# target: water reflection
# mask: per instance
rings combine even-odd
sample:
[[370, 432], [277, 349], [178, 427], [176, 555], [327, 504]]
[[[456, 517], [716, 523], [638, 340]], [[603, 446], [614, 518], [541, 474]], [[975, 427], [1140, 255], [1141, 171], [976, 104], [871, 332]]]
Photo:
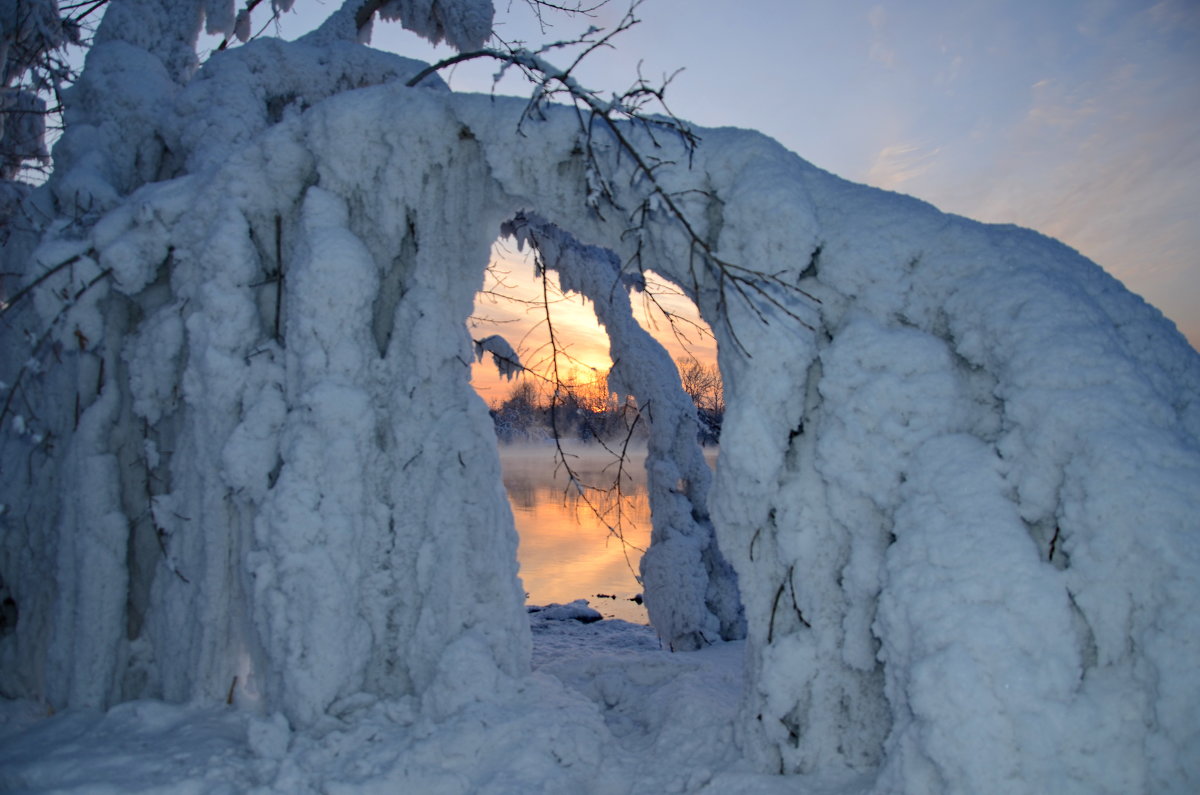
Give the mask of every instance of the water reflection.
[[[521, 576], [530, 604], [564, 603], [583, 597], [604, 615], [642, 624], [649, 623], [644, 607], [629, 600], [642, 591], [635, 574], [650, 537], [651, 523], [644, 465], [645, 449], [632, 451], [621, 473], [621, 496], [609, 488], [617, 481], [618, 469], [614, 456], [598, 445], [579, 444], [566, 447], [572, 467], [582, 483], [602, 488], [570, 489], [567, 475], [560, 465], [556, 470], [553, 444], [545, 445], [500, 445], [503, 475], [520, 540], [518, 555]], [[705, 455], [712, 466], [718, 450], [709, 447]], [[619, 523], [622, 539], [613, 534]], [[616, 599], [596, 597], [602, 593]]]
[[[564, 469], [554, 470], [554, 446], [500, 446], [503, 474], [520, 540], [518, 555], [523, 583], [531, 604], [543, 604], [585, 598], [604, 615], [644, 624], [648, 622], [644, 607], [629, 600], [642, 590], [635, 576], [642, 553], [649, 542], [651, 526], [644, 468], [644, 451], [636, 452], [621, 474], [621, 494], [607, 490], [619, 475], [613, 456], [594, 444], [569, 447], [571, 465], [582, 483], [606, 488], [586, 488], [581, 491], [570, 486]], [[622, 539], [614, 535], [618, 520]], [[597, 598], [597, 594], [607, 594], [617, 598]]]

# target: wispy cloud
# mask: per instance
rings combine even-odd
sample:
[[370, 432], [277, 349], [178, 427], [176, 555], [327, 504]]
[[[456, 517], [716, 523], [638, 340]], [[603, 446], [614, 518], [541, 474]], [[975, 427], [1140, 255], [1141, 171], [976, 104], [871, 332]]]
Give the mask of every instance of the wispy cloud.
[[1196, 81], [1171, 82], [1150, 78], [1130, 64], [1117, 63], [1099, 80], [1073, 83], [1051, 79], [1040, 80], [1031, 87], [1032, 100], [1024, 117], [998, 137], [995, 158], [971, 185], [958, 185], [956, 197], [928, 195], [949, 209], [988, 221], [1011, 222], [1036, 228], [1081, 250], [1173, 318], [1195, 346], [1200, 344], [1200, 276], [1200, 234], [1195, 226], [1196, 174], [1200, 169], [1200, 122], [1194, 112]]
[[918, 144], [908, 143], [895, 143], [883, 147], [876, 156], [866, 175], [866, 181], [875, 186], [891, 190], [900, 190], [907, 183], [922, 176], [934, 166], [940, 148], [925, 148]]

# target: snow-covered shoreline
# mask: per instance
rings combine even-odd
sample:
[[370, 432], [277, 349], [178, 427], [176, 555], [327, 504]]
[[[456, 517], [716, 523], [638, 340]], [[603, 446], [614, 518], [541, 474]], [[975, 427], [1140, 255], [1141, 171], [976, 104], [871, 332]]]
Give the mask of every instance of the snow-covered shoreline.
[[732, 734], [741, 685], [744, 642], [720, 643], [694, 653], [663, 652], [652, 628], [611, 619], [587, 624], [530, 613], [533, 637], [533, 672], [512, 697], [469, 705], [455, 721], [441, 726], [420, 720], [409, 700], [350, 698], [314, 727], [293, 732], [282, 715], [261, 715], [220, 704], [179, 705], [145, 700], [121, 704], [107, 711], [75, 710], [49, 715], [45, 706], [26, 701], [0, 701], [0, 791], [34, 793], [314, 793], [318, 792], [531, 793], [572, 791], [588, 793], [729, 792], [753, 782], [753, 792], [783, 791], [785, 780], [754, 773], [737, 753]]

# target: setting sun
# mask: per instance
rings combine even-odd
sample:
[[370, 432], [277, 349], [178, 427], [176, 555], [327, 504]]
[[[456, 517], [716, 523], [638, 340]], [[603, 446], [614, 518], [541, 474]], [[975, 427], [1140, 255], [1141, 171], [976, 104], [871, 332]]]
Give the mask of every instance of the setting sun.
[[[527, 251], [523, 253], [502, 239], [493, 246], [492, 262], [467, 327], [472, 338], [478, 340], [496, 334], [508, 340], [538, 387], [553, 382], [555, 365], [563, 383], [586, 384], [603, 379], [612, 365], [606, 332], [598, 323], [589, 302], [574, 292], [563, 296], [553, 272], [544, 286]], [[716, 358], [716, 345], [694, 305], [674, 287], [648, 277], [648, 295], [631, 295], [636, 319], [667, 349], [673, 359], [688, 358], [712, 365]], [[472, 362], [471, 383], [489, 405], [505, 398], [512, 391], [512, 384], [499, 375], [490, 357]], [[553, 329], [555, 345], [551, 345], [549, 329]], [[674, 326], [663, 310], [673, 315]], [[557, 364], [552, 352], [558, 348]]]

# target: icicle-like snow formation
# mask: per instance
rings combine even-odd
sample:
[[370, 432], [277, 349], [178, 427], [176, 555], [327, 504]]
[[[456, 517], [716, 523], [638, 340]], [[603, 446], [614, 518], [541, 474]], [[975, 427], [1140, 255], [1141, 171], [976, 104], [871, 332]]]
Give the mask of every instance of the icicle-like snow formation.
[[390, 0], [380, 6], [379, 15], [383, 20], [399, 20], [404, 28], [410, 30], [435, 44], [443, 41], [458, 50], [465, 51], [482, 47], [492, 33], [494, 10], [492, 0]]
[[[514, 688], [530, 654], [511, 523], [486, 410], [466, 383], [472, 345], [464, 327], [498, 225], [526, 207], [580, 241], [650, 263], [690, 293], [719, 338], [728, 407], [710, 509], [720, 548], [737, 571], [747, 625], [747, 682], [739, 738], [763, 770], [852, 776], [882, 792], [1194, 792], [1200, 784], [1200, 613], [1200, 358], [1162, 316], [1078, 254], [1035, 233], [947, 216], [915, 200], [839, 181], [753, 132], [708, 130], [693, 157], [626, 127], [626, 140], [658, 155], [651, 180], [599, 128], [583, 161], [576, 114], [550, 107], [515, 134], [525, 102], [402, 87], [409, 66], [324, 37], [227, 51], [190, 78], [164, 4], [141, 0], [108, 9], [141, 7], [157, 20], [147, 38], [109, 36], [93, 49], [51, 182], [33, 200], [60, 213], [34, 254], [15, 258], [25, 296], [5, 310], [0, 379], [0, 572], [17, 621], [0, 636], [1, 692], [68, 706], [143, 697], [260, 704], [302, 726], [366, 700], [388, 696], [435, 720]], [[640, 212], [598, 214], [586, 204], [588, 175], [607, 168], [615, 200]], [[686, 228], [655, 191], [669, 192]]]
[[625, 278], [613, 251], [583, 244], [537, 215], [521, 213], [501, 227], [502, 233], [515, 237], [520, 247], [528, 243], [537, 251], [541, 265], [557, 273], [563, 290], [576, 292], [591, 300], [598, 320], [607, 329], [613, 366], [608, 378], [611, 389], [634, 396], [651, 427], [645, 464], [653, 524], [651, 543], [641, 561], [641, 577], [649, 617], [665, 646], [673, 650], [691, 651], [718, 640], [743, 638], [745, 629], [736, 576], [719, 549], [706, 504], [712, 475], [698, 443], [695, 406], [682, 389], [677, 370], [667, 351], [634, 320]]

